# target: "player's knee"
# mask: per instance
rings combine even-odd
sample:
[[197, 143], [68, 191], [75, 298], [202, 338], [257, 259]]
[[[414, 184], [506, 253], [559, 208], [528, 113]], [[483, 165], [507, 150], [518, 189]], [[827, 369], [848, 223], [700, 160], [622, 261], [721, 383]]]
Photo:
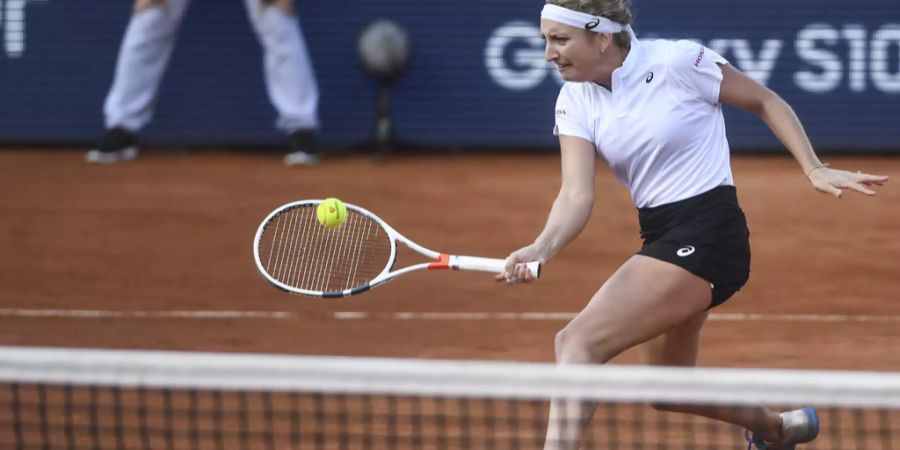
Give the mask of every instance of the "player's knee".
[[578, 364], [589, 363], [605, 363], [614, 356], [607, 349], [602, 339], [590, 336], [582, 330], [575, 327], [568, 326], [556, 333], [555, 340], [555, 347], [556, 359], [558, 363]]
[[133, 8], [133, 13], [136, 14], [147, 10], [154, 7], [164, 7], [166, 4], [166, 0], [135, 0]]
[[290, 29], [292, 17], [288, 15], [280, 8], [273, 6], [271, 9], [267, 8], [253, 16], [253, 21], [254, 29], [262, 43], [270, 50], [278, 48], [294, 37]]
[[262, 7], [273, 7], [277, 8], [287, 15], [293, 15], [295, 12], [295, 0], [262, 0]]
[[129, 27], [134, 27], [134, 30], [129, 30], [129, 37], [123, 45], [140, 48], [147, 46], [154, 48], [162, 42], [173, 39], [177, 33], [179, 20], [171, 14], [164, 10], [160, 9], [147, 9], [140, 14], [132, 17]]
[[564, 344], [568, 338], [566, 334], [566, 330], [564, 329], [557, 332], [555, 336], [554, 343], [555, 356], [557, 362], [565, 362], [562, 360], [563, 356], [563, 352]]

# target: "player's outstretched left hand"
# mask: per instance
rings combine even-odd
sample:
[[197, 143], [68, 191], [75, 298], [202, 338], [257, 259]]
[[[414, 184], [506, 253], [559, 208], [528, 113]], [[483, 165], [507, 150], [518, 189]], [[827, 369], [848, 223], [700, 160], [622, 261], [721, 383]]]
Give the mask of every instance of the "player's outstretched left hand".
[[870, 188], [877, 186], [881, 186], [889, 180], [889, 176], [874, 175], [860, 172], [862, 171], [853, 172], [825, 167], [820, 167], [809, 173], [808, 177], [810, 182], [818, 191], [832, 195], [837, 198], [841, 198], [843, 194], [843, 189], [850, 189], [866, 195], [873, 196], [877, 193]]

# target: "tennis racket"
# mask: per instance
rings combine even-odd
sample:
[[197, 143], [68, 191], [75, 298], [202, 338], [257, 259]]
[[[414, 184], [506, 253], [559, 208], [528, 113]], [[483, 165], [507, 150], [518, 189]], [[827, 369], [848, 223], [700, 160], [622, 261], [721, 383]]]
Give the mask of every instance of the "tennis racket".
[[[340, 227], [327, 228], [319, 224], [315, 210], [322, 200], [302, 200], [283, 205], [269, 214], [260, 225], [255, 235], [253, 250], [255, 262], [262, 275], [274, 286], [291, 293], [324, 298], [339, 298], [361, 293], [401, 275], [416, 271], [449, 269], [501, 273], [505, 272], [505, 260], [444, 254], [423, 247], [406, 238], [373, 213], [352, 204], [346, 204], [347, 219]], [[431, 260], [394, 270], [399, 242]], [[540, 262], [531, 262], [526, 265], [532, 276], [536, 278], [540, 275]]]

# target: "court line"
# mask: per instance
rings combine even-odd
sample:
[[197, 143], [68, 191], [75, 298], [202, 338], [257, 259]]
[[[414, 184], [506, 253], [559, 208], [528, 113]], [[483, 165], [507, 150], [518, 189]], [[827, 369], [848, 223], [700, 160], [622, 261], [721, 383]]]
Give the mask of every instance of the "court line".
[[[60, 309], [8, 309], [0, 309], [0, 317], [59, 318], [94, 319], [120, 318], [139, 319], [184, 319], [207, 320], [248, 319], [279, 320], [294, 320], [313, 317], [323, 317], [338, 320], [362, 320], [369, 319], [392, 320], [445, 320], [468, 321], [491, 320], [547, 321], [567, 321], [574, 317], [576, 313], [570, 312], [409, 312], [375, 313], [355, 311], [347, 311], [327, 313], [311, 312], [307, 313], [283, 311], [257, 311], [163, 310], [158, 311], [142, 310], [135, 311]], [[900, 315], [853, 315], [831, 314], [772, 314], [750, 313], [711, 313], [710, 321], [731, 322], [751, 322], [772, 321], [776, 322], [839, 323], [900, 323]]]

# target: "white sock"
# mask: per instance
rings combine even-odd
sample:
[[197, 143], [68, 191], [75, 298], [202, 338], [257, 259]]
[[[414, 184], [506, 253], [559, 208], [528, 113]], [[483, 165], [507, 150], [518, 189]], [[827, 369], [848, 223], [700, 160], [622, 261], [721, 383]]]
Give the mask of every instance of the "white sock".
[[313, 129], [318, 127], [318, 108], [319, 92], [311, 62], [299, 22], [297, 17], [285, 14], [281, 9], [273, 6], [262, 6], [259, 0], [246, 0], [248, 14], [264, 50], [265, 75], [268, 95], [279, 116], [276, 125], [281, 130], [288, 133], [301, 129]]
[[173, 49], [179, 26], [189, 0], [167, 0], [163, 6], [154, 6], [133, 15], [129, 23], [119, 51], [113, 83], [104, 103], [105, 124], [107, 128], [121, 127], [134, 131], [140, 130], [151, 120], [158, 88]]

